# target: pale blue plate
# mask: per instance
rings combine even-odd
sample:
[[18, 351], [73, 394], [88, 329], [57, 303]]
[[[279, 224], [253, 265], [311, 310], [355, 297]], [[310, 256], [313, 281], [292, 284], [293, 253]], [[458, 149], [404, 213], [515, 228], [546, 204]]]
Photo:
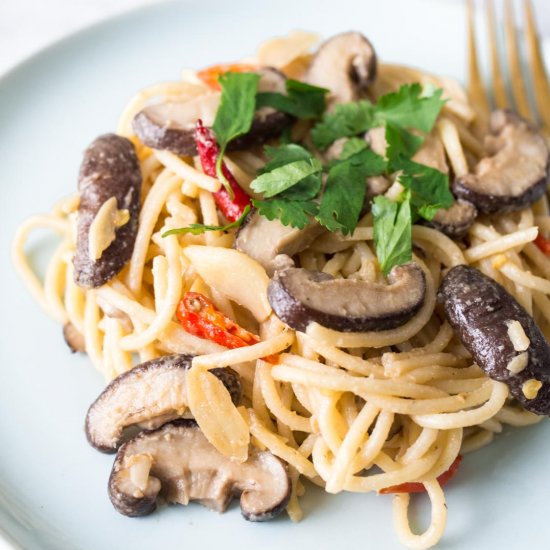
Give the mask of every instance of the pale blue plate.
[[[98, 134], [114, 130], [119, 114], [130, 96], [144, 86], [160, 80], [177, 79], [181, 68], [233, 60], [253, 52], [261, 39], [297, 28], [313, 29], [326, 35], [356, 27], [371, 37], [382, 59], [413, 64], [460, 77], [464, 74], [464, 20], [461, 6], [429, 0], [364, 1], [279, 0], [271, 3], [251, 0], [180, 2], [146, 8], [92, 27], [50, 47], [0, 80], [0, 240], [2, 265], [0, 273], [0, 524], [8, 539], [25, 549], [137, 550], [163, 548], [243, 550], [351, 548], [400, 549], [391, 520], [391, 498], [371, 494], [330, 496], [311, 488], [303, 501], [305, 519], [294, 525], [285, 517], [264, 525], [244, 522], [236, 506], [220, 517], [199, 506], [164, 508], [144, 519], [128, 519], [115, 512], [108, 500], [106, 486], [113, 458], [90, 449], [82, 432], [85, 411], [104, 384], [85, 358], [69, 354], [58, 326], [41, 312], [16, 277], [9, 261], [9, 245], [17, 224], [30, 214], [46, 211], [60, 197], [76, 189], [76, 176], [83, 148]], [[509, 431], [488, 448], [467, 457], [448, 490], [449, 523], [441, 549], [550, 548], [549, 494], [550, 425], [546, 422], [533, 428]], [[42, 265], [52, 241], [33, 239], [37, 262]]]

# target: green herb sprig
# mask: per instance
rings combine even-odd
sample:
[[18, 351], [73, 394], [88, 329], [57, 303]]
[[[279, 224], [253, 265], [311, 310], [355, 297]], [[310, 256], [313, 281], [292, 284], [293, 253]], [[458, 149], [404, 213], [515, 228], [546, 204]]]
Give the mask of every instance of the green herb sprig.
[[226, 148], [230, 141], [250, 131], [254, 116], [255, 108], [255, 98], [260, 76], [254, 73], [233, 73], [229, 72], [219, 76], [219, 81], [221, 88], [221, 95], [220, 102], [212, 128], [220, 149], [216, 163], [216, 174], [230, 195], [233, 200], [233, 192], [223, 173], [222, 164]]
[[[320, 151], [324, 151], [338, 139], [347, 138], [339, 158], [326, 165], [313, 153], [301, 145], [291, 143], [288, 134], [279, 147], [265, 147], [268, 161], [251, 184], [251, 188], [263, 197], [252, 201], [260, 214], [272, 220], [277, 219], [285, 225], [302, 228], [315, 219], [329, 230], [350, 234], [356, 227], [365, 202], [367, 177], [397, 174], [404, 191], [394, 201], [382, 196], [374, 198], [372, 209], [376, 251], [382, 271], [386, 274], [395, 266], [410, 260], [412, 256], [412, 224], [420, 218], [431, 220], [439, 208], [449, 208], [454, 201], [449, 189], [447, 174], [410, 160], [423, 144], [423, 134], [431, 131], [444, 104], [442, 90], [415, 84], [404, 85], [397, 91], [380, 97], [376, 103], [365, 100], [338, 105], [330, 112], [326, 112], [326, 90], [290, 79], [286, 83], [286, 94], [271, 92], [257, 92], [259, 76], [251, 73], [228, 73], [220, 77], [222, 96], [213, 127], [220, 149], [216, 167], [219, 179], [228, 187], [221, 170], [223, 155], [229, 142], [250, 130], [256, 108], [271, 107], [300, 119], [317, 121], [310, 132], [313, 145]], [[378, 126], [385, 128], [386, 151], [384, 158], [371, 150], [362, 135]], [[240, 223], [240, 219], [227, 226], [207, 226], [196, 224], [166, 234], [191, 232], [197, 234], [210, 230], [226, 230]]]
[[393, 201], [383, 196], [378, 196], [373, 199], [372, 212], [374, 220], [374, 237], [377, 256], [382, 271], [386, 276], [394, 266], [401, 265], [410, 261], [412, 257], [412, 213], [409, 197], [403, 196], [401, 201]]
[[223, 226], [219, 226], [200, 224], [190, 224], [189, 226], [181, 228], [176, 228], [163, 232], [161, 236], [166, 237], [170, 235], [177, 235], [191, 233], [189, 234], [197, 235], [202, 234], [208, 231], [227, 231], [230, 229], [239, 227], [241, 225], [248, 214], [251, 208], [247, 205], [238, 219], [230, 223]]
[[[446, 174], [410, 160], [424, 142], [420, 132], [430, 132], [444, 104], [441, 90], [432, 88], [424, 89], [418, 84], [403, 85], [397, 92], [384, 95], [374, 104], [365, 100], [335, 106], [334, 110], [325, 114], [313, 128], [311, 134], [314, 145], [322, 152], [338, 139], [347, 138], [338, 159], [321, 167], [310, 151], [296, 144], [289, 144], [266, 150], [269, 161], [252, 184], [253, 189], [264, 194], [264, 200], [255, 200], [254, 205], [261, 214], [271, 219], [279, 219], [283, 224], [302, 228], [314, 218], [329, 230], [350, 234], [356, 227], [365, 201], [367, 177], [399, 173], [398, 179], [404, 189], [395, 202], [382, 196], [374, 198], [372, 211], [374, 222], [375, 246], [382, 271], [387, 275], [393, 266], [410, 261], [412, 254], [412, 224], [420, 218], [431, 220], [439, 208], [449, 208], [453, 202]], [[356, 137], [376, 127], [384, 127], [387, 146], [384, 158], [372, 151], [364, 138]]]
[[332, 112], [326, 113], [321, 122], [312, 129], [312, 139], [316, 147], [322, 151], [339, 138], [356, 136], [373, 128], [380, 127], [392, 128], [395, 134], [392, 140], [394, 148], [399, 144], [407, 156], [411, 156], [418, 150], [422, 143], [422, 139], [410, 133], [408, 129], [415, 129], [424, 132], [430, 132], [445, 102], [442, 98], [442, 89], [429, 88], [423, 91], [419, 83], [402, 85], [398, 91], [381, 96], [375, 104], [365, 100], [337, 105]]
[[[271, 220], [280, 219], [281, 223], [302, 229], [318, 211], [318, 204], [313, 200], [321, 190], [323, 165], [308, 150], [298, 144], [287, 144], [279, 147], [266, 147], [265, 151], [269, 161], [259, 172], [258, 176], [251, 184], [251, 188], [258, 193], [263, 192], [265, 200], [253, 200], [253, 204], [258, 210], [260, 214]], [[292, 184], [288, 185], [291, 180]]]
[[286, 84], [286, 95], [276, 92], [258, 92], [256, 96], [256, 108], [266, 107], [270, 107], [304, 120], [315, 119], [321, 117], [326, 108], [326, 102], [325, 97], [329, 90], [291, 79], [287, 79]]
[[312, 119], [319, 118], [326, 109], [325, 97], [328, 90], [291, 79], [286, 80], [286, 95], [275, 92], [257, 92], [260, 75], [253, 73], [235, 73], [229, 72], [219, 76], [218, 80], [221, 88], [221, 95], [220, 102], [212, 128], [220, 149], [216, 163], [216, 173], [218, 178], [227, 190], [232, 199], [234, 194], [223, 173], [222, 167], [223, 159], [227, 146], [234, 139], [249, 132], [253, 122], [255, 111], [260, 108], [268, 106], [301, 119]]

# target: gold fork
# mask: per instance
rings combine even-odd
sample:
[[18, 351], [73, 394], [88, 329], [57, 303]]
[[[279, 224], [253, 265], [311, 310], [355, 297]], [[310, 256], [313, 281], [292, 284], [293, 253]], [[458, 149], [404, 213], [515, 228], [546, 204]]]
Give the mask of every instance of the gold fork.
[[[485, 0], [485, 6], [489, 43], [492, 97], [485, 86], [480, 73], [476, 44], [474, 12], [473, 0], [467, 1], [468, 24], [468, 91], [473, 102], [487, 115], [493, 105], [499, 108], [511, 108], [516, 110], [523, 116], [540, 127], [548, 137], [550, 133], [550, 85], [545, 68], [539, 40], [536, 29], [534, 12], [531, 0], [523, 0], [525, 25], [523, 36], [528, 56], [528, 67], [529, 79], [526, 83], [521, 65], [516, 29], [513, 0], [505, 0], [505, 54], [507, 69], [506, 74], [502, 71], [498, 49], [497, 26], [493, 0]], [[535, 108], [531, 104], [528, 98], [527, 89], [528, 85], [532, 86]], [[510, 87], [506, 86], [506, 75], [509, 79]], [[507, 90], [511, 91], [511, 102]]]

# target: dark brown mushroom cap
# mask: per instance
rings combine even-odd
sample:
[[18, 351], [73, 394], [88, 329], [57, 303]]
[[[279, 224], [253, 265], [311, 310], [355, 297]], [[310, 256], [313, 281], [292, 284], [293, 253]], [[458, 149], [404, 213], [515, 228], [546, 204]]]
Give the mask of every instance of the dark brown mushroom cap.
[[[98, 287], [107, 282], [119, 272], [131, 257], [138, 228], [138, 223], [142, 177], [134, 146], [128, 139], [112, 134], [107, 134], [99, 137], [86, 149], [80, 170], [79, 179], [80, 201], [78, 212], [76, 253], [74, 257], [75, 277], [76, 284], [82, 287]], [[89, 236], [91, 224], [104, 203], [113, 197], [117, 198], [117, 210], [129, 210], [129, 221], [116, 229], [114, 241], [102, 253], [100, 258], [94, 261], [89, 255]]]
[[453, 192], [457, 197], [462, 198], [474, 204], [480, 212], [489, 214], [510, 212], [521, 209], [538, 200], [544, 193], [548, 185], [549, 163], [549, 152], [545, 139], [523, 119], [517, 114], [500, 110], [492, 112], [490, 123], [491, 134], [487, 139], [486, 147], [490, 156], [482, 158], [476, 166], [473, 173], [457, 178], [453, 184]]
[[[194, 126], [181, 126], [173, 119], [167, 118], [166, 111], [159, 106], [148, 107], [136, 115], [133, 122], [133, 129], [143, 143], [153, 149], [166, 150], [182, 156], [197, 156], [197, 149], [194, 134]], [[286, 113], [274, 111], [264, 116], [255, 117], [249, 132], [231, 141], [227, 147], [227, 151], [238, 151], [247, 149], [254, 146], [259, 145], [279, 136], [283, 130], [292, 124], [293, 118]], [[177, 104], [170, 107], [177, 111]]]
[[[201, 119], [204, 125], [209, 127], [213, 124], [220, 98], [219, 92], [205, 94], [184, 102], [171, 101], [147, 106], [134, 117], [133, 128], [136, 134], [144, 144], [155, 149], [166, 150], [185, 156], [193, 156], [197, 154], [194, 132], [197, 120]], [[279, 136], [283, 130], [293, 123], [294, 118], [287, 114], [268, 107], [263, 107], [257, 111], [249, 132], [229, 142], [228, 150], [241, 150], [262, 144], [271, 139]], [[258, 87], [259, 91], [286, 93], [285, 85], [286, 81], [284, 74], [273, 68], [265, 67], [259, 71], [261, 77]]]
[[377, 70], [377, 63], [375, 51], [372, 45], [366, 37], [358, 32], [351, 31], [334, 36], [322, 43], [314, 56], [305, 79], [310, 84], [329, 89], [331, 99], [336, 103], [345, 103], [357, 100], [375, 79]]
[[[443, 305], [446, 316], [453, 329], [475, 361], [490, 378], [507, 383], [511, 393], [526, 409], [537, 414], [546, 415], [550, 413], [550, 348], [544, 336], [532, 318], [520, 304], [498, 283], [472, 267], [461, 265], [451, 268], [443, 279], [438, 294], [438, 301]], [[530, 342], [527, 349], [528, 361], [524, 369], [517, 373], [511, 372], [508, 368], [510, 362], [521, 353], [516, 350], [508, 334], [508, 325], [514, 321], [518, 321]], [[535, 398], [529, 400], [523, 392], [523, 384], [529, 380], [541, 381], [542, 385]]]
[[326, 230], [314, 220], [302, 229], [283, 225], [279, 220], [270, 220], [260, 214], [255, 208], [247, 216], [237, 232], [234, 244], [234, 248], [246, 254], [262, 265], [270, 277], [274, 272], [277, 264], [276, 259], [281, 254], [292, 256], [302, 251], [317, 237]]
[[[152, 428], [182, 415], [187, 407], [186, 375], [194, 356], [187, 355], [170, 355], [146, 362], [120, 375], [109, 384], [89, 408], [86, 418], [85, 427], [86, 435], [91, 445], [102, 452], [115, 452], [121, 442], [124, 428], [139, 424], [146, 424]], [[219, 378], [228, 390], [234, 403], [239, 404], [241, 397], [241, 387], [238, 375], [230, 369], [212, 369], [212, 374]]]
[[471, 226], [474, 222], [477, 216], [477, 209], [472, 203], [458, 198], [449, 209], [439, 209], [434, 217], [431, 221], [422, 221], [423, 224], [436, 229], [453, 239], [460, 239], [464, 237]]
[[[195, 156], [197, 152], [194, 134], [194, 128], [191, 117], [185, 125], [176, 121], [182, 116], [182, 104], [174, 102], [155, 104], [145, 108], [136, 115], [132, 122], [132, 128], [143, 144], [157, 150], [167, 150], [179, 155], [190, 156]], [[201, 116], [196, 116], [195, 123]]]
[[310, 323], [314, 322], [331, 329], [344, 332], [360, 332], [385, 330], [401, 326], [416, 314], [424, 302], [426, 287], [424, 271], [416, 264], [410, 263], [392, 269], [388, 277], [389, 285], [349, 279], [336, 279], [327, 274], [298, 268], [291, 268], [276, 272], [268, 287], [268, 299], [276, 315], [291, 328], [304, 332]]
[[239, 494], [242, 514], [249, 521], [263, 521], [273, 518], [284, 510], [290, 498], [291, 484], [286, 465], [269, 451], [261, 451], [251, 445], [248, 459], [242, 464], [225, 457], [208, 442], [194, 421], [177, 420], [152, 431], [143, 432], [119, 448], [109, 481], [109, 496], [116, 510], [120, 513], [131, 517], [145, 515], [155, 510], [157, 497], [161, 496], [169, 503], [187, 504], [191, 501], [196, 501], [219, 513], [225, 511], [234, 496]]

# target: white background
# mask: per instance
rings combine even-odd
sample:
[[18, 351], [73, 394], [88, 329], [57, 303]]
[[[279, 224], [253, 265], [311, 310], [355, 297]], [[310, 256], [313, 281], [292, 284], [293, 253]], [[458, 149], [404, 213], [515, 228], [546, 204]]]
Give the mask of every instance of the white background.
[[[28, 56], [54, 41], [92, 23], [139, 6], [160, 2], [162, 0], [0, 0], [0, 74], [4, 72]], [[538, 18], [539, 29], [544, 36], [550, 37], [550, 0], [534, 0]], [[503, 0], [495, 0], [495, 4], [499, 7]], [[459, 2], [464, 0], [440, 0]], [[197, 3], [208, 0], [196, 0]], [[189, 1], [191, 10], [193, 2]]]

